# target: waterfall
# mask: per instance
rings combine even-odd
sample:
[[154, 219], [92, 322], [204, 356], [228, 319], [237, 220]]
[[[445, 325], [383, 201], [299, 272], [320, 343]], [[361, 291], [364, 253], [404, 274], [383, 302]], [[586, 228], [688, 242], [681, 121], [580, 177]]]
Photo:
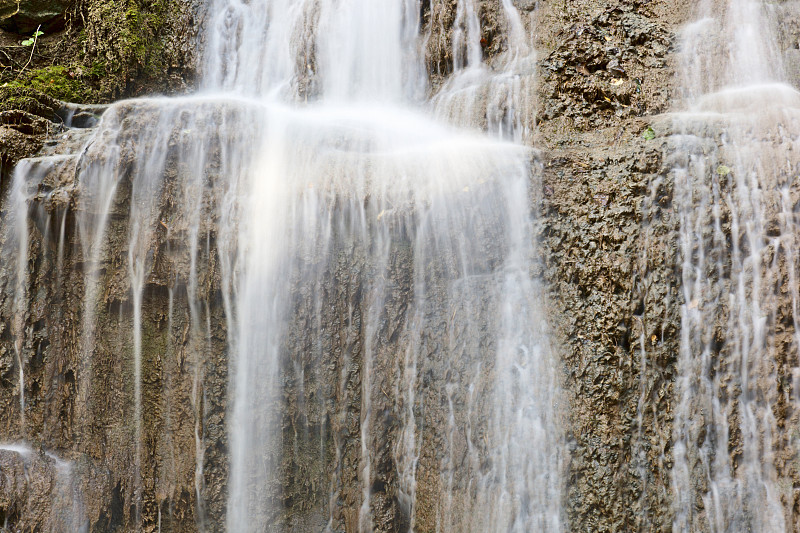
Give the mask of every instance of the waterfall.
[[792, 188], [796, 175], [799, 92], [785, 84], [774, 29], [777, 6], [749, 0], [729, 0], [721, 11], [712, 1], [699, 5], [699, 19], [686, 27], [681, 37], [681, 90], [685, 109], [674, 115], [674, 152], [672, 156], [676, 211], [680, 220], [681, 283], [683, 296], [674, 429], [674, 463], [672, 475], [676, 531], [745, 531], [782, 532], [790, 529], [793, 501], [788, 463], [796, 453], [790, 432], [777, 419], [788, 419], [794, 406], [787, 379], [797, 365], [798, 339], [798, 221]]
[[[271, 2], [255, 4], [221, 1], [215, 6], [207, 48], [206, 78], [208, 90], [268, 96], [266, 101], [317, 101], [306, 109], [286, 108], [268, 114], [263, 150], [252, 171], [259, 174], [241, 219], [233, 219], [240, 253], [228, 263], [242, 266], [223, 274], [236, 322], [230, 350], [236, 355], [232, 385], [234, 403], [228, 528], [243, 531], [254, 525], [253, 516], [269, 516], [280, 494], [256, 489], [268, 485], [280, 466], [280, 441], [276, 433], [281, 349], [296, 340], [285, 338], [292, 304], [287, 278], [314, 287], [307, 306], [318, 316], [333, 254], [351, 254], [364, 264], [358, 283], [366, 296], [362, 306], [360, 473], [362, 488], [358, 530], [371, 531], [376, 500], [387, 498], [374, 488], [386, 474], [378, 471], [376, 451], [386, 429], [375, 413], [397, 411], [402, 422], [393, 452], [406, 527], [413, 531], [417, 465], [421, 451], [417, 397], [421, 357], [461, 358], [461, 381], [435, 376], [436, 386], [488, 391], [496, 401], [480, 442], [467, 435], [470, 463], [460, 488], [452, 485], [455, 456], [445, 458], [444, 469], [449, 475], [447, 510], [438, 522], [441, 530], [559, 530], [560, 467], [563, 461], [552, 403], [557, 397], [557, 380], [542, 314], [540, 289], [528, 273], [535, 258], [528, 200], [529, 156], [518, 148], [456, 134], [416, 115], [412, 109], [424, 107], [425, 76], [417, 50], [421, 45], [418, 2]], [[460, 70], [470, 68], [498, 86], [469, 97], [477, 101], [499, 93], [505, 108], [481, 113], [490, 124], [451, 117], [457, 125], [482, 127], [521, 141], [530, 109], [518, 105], [512, 87], [524, 84], [529, 92], [531, 68], [521, 74], [506, 65], [493, 74], [481, 61], [473, 2], [459, 2], [457, 26], [470, 24], [470, 62], [457, 65]], [[515, 41], [506, 63], [515, 66], [520, 54], [530, 55], [530, 46], [519, 48], [521, 21], [509, 2], [505, 8]], [[397, 377], [387, 376], [387, 344], [395, 344], [402, 355]], [[450, 320], [435, 327], [456, 328], [438, 348], [430, 329], [443, 315]], [[468, 102], [451, 98], [447, 87], [435, 99], [465, 108]], [[386, 340], [387, 311], [397, 314], [394, 337]], [[462, 517], [452, 516], [452, 493], [460, 490]], [[491, 323], [492, 338], [468, 338]], [[411, 278], [405, 288], [396, 279], [401, 266]], [[408, 294], [409, 302], [395, 302], [399, 287]], [[468, 424], [481, 414], [458, 414]], [[488, 348], [496, 356], [488, 361], [479, 355]], [[454, 50], [467, 45], [454, 37]], [[304, 184], [302, 193], [286, 186]], [[398, 254], [411, 256], [398, 266]], [[475, 307], [464, 316], [459, 307]], [[334, 456], [343, 457], [340, 442]], [[503, 238], [489, 229], [502, 228]]]
[[[49, 451], [35, 450], [25, 443], [0, 443], [0, 457], [0, 463], [9, 473], [20, 468], [31, 476], [40, 476], [36, 482], [48, 484], [49, 494], [53, 508], [45, 525], [48, 531], [88, 533], [89, 525], [85, 518], [85, 508], [79, 484], [79, 477], [75, 475], [76, 465]], [[18, 488], [11, 483], [0, 483], [0, 488], [12, 493]], [[2, 527], [6, 528], [10, 525], [5, 523]]]
[[[90, 432], [123, 451], [107, 485], [116, 503], [99, 519], [134, 530], [161, 527], [172, 476], [179, 467], [174, 448], [160, 471], [149, 461], [154, 451], [170, 447], [177, 427], [163, 428], [152, 409], [164, 410], [168, 426], [174, 413], [192, 413], [194, 494], [191, 509], [198, 530], [281, 531], [302, 527], [319, 531], [414, 531], [420, 516], [438, 531], [560, 531], [565, 523], [561, 504], [565, 459], [559, 367], [546, 319], [544, 289], [535, 275], [539, 261], [535, 225], [539, 170], [531, 147], [535, 58], [529, 32], [510, 0], [497, 5], [505, 23], [506, 48], [487, 65], [478, 24], [479, 2], [459, 0], [452, 42], [453, 75], [442, 87], [429, 87], [425, 51], [433, 29], [419, 0], [213, 0], [204, 25], [201, 92], [193, 96], [128, 100], [111, 105], [79, 153], [41, 167], [70, 184], [69, 231], [61, 213], [56, 264], [73, 263], [82, 295], [76, 344], [77, 452], [86, 454]], [[14, 287], [21, 418], [25, 412], [25, 324], [28, 296], [28, 204], [44, 200], [25, 193], [43, 179], [21, 163], [12, 188], [14, 256], [18, 264]], [[122, 376], [124, 398], [98, 398], [110, 359]], [[156, 383], [186, 375], [192, 385], [170, 392], [164, 404], [156, 403]], [[166, 283], [169, 304], [161, 314], [148, 306]], [[208, 382], [210, 372], [227, 377], [227, 391]], [[223, 518], [210, 511], [220, 490], [224, 495]], [[228, 368], [220, 370], [215, 349], [222, 342]], [[80, 504], [73, 522], [83, 524], [91, 513]], [[291, 506], [314, 511], [299, 519]], [[120, 336], [103, 335], [118, 324]], [[146, 474], [156, 470], [155, 488]], [[221, 452], [225, 465], [211, 463]], [[298, 502], [297, 489], [310, 499]]]

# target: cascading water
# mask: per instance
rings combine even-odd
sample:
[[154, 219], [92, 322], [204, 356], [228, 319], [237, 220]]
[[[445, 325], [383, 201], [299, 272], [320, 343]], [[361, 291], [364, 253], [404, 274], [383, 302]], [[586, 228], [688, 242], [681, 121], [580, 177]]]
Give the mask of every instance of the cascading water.
[[[274, 414], [276, 387], [270, 380], [279, 374], [279, 351], [289, 305], [284, 279], [315, 283], [331, 267], [292, 264], [294, 254], [284, 251], [307, 248], [312, 241], [318, 257], [330, 255], [345, 234], [363, 257], [370, 279], [361, 280], [365, 293], [360, 474], [363, 487], [358, 529], [371, 530], [375, 461], [374, 396], [388, 396], [374, 375], [382, 338], [381, 324], [393, 282], [392, 264], [398, 246], [411, 248], [413, 278], [412, 297], [399, 332], [404, 357], [393, 387], [402, 422], [394, 452], [402, 505], [413, 530], [416, 464], [419, 456], [416, 394], [419, 356], [426, 349], [431, 286], [452, 293], [437, 304], [447, 313], [482, 292], [492, 295], [491, 307], [508, 314], [493, 326], [499, 334], [491, 342], [497, 354], [495, 382], [490, 388], [498, 394], [492, 440], [470, 445], [476, 470], [487, 450], [499, 450], [488, 474], [473, 473], [479, 501], [469, 522], [440, 521], [441, 529], [474, 527], [478, 530], [558, 526], [560, 457], [551, 409], [556, 380], [538, 309], [541, 299], [527, 272], [532, 256], [527, 200], [525, 183], [530, 172], [526, 155], [508, 153], [502, 145], [463, 139], [396, 106], [418, 99], [425, 84], [416, 50], [419, 7], [416, 2], [394, 3], [354, 2], [345, 3], [240, 5], [222, 2], [211, 39], [208, 74], [212, 87], [259, 94], [274, 93], [293, 100], [308, 95], [309, 87], [317, 87], [322, 106], [305, 113], [270, 118], [259, 184], [246, 231], [239, 227], [239, 242], [253, 243], [235, 261], [243, 265], [242, 286], [234, 317], [258, 315], [264, 301], [272, 302], [265, 322], [242, 322], [236, 327], [236, 361], [229, 528], [242, 531], [270, 506], [269, 493], [254, 501], [256, 487], [270, 484], [256, 472], [275, 476], [277, 455], [265, 458], [258, 451], [277, 447]], [[494, 219], [495, 208], [510, 213], [510, 218], [493, 222], [510, 233], [499, 248], [471, 241], [492, 233], [473, 226]], [[269, 51], [276, 58], [273, 69], [242, 68], [251, 54], [258, 58], [262, 40], [276, 45]], [[466, 346], [464, 334], [450, 348], [478, 361], [480, 345]], [[506, 108], [501, 114], [514, 116], [514, 94], [503, 86]], [[345, 102], [391, 102], [395, 107], [358, 107]], [[285, 188], [287, 183], [308, 183], [301, 197]], [[484, 216], [467, 213], [478, 189], [485, 198], [471, 207]], [[510, 4], [506, 7], [511, 24], [521, 24]], [[521, 77], [510, 70], [502, 74], [519, 85]], [[477, 311], [476, 329], [490, 319]], [[480, 365], [469, 370], [476, 373], [462, 385], [478, 380]], [[471, 67], [489, 77], [473, 56]], [[285, 142], [301, 147], [286, 153]], [[520, 131], [513, 123], [505, 125], [506, 131]], [[308, 130], [293, 131], [308, 120]], [[537, 475], [547, 480], [542, 486], [534, 481]], [[238, 32], [238, 40], [232, 48], [232, 32]], [[497, 266], [486, 266], [487, 254]], [[503, 273], [489, 274], [503, 264]], [[378, 399], [385, 411], [387, 397]], [[257, 243], [271, 243], [257, 251]], [[338, 220], [349, 220], [345, 230]]]
[[519, 142], [530, 142], [533, 128], [530, 118], [534, 116], [534, 92], [535, 52], [520, 16], [509, 0], [503, 0], [502, 4], [507, 24], [507, 50], [490, 69], [483, 60], [483, 47], [488, 43], [480, 31], [479, 7], [474, 0], [459, 1], [452, 39], [453, 75], [444, 88], [433, 97], [433, 104], [437, 118], [461, 127], [475, 128], [503, 138]]
[[[0, 456], [0, 464], [10, 471], [20, 467], [32, 475], [40, 475], [50, 487], [49, 496], [52, 510], [44, 527], [49, 531], [87, 533], [89, 525], [85, 518], [84, 504], [80, 490], [79, 477], [75, 475], [75, 465], [48, 451], [36, 450], [25, 444], [8, 444], [0, 443], [0, 455], [6, 455], [10, 461]], [[12, 493], [18, 488], [4, 480], [0, 485], [3, 490]], [[10, 524], [4, 523], [2, 528], [8, 528]], [[7, 480], [13, 476], [6, 476]]]
[[[159, 350], [177, 355], [192, 377], [190, 400], [195, 442], [194, 520], [200, 530], [221, 519], [206, 512], [207, 389], [205, 374], [213, 365], [213, 307], [223, 306], [227, 332], [227, 500], [224, 520], [227, 531], [288, 530], [299, 526], [283, 511], [293, 503], [288, 486], [307, 476], [314, 491], [328, 491], [327, 505], [303, 527], [331, 531], [414, 530], [419, 515], [439, 531], [559, 531], [563, 526], [561, 503], [564, 454], [556, 361], [549, 343], [542, 290], [532, 275], [537, 258], [531, 210], [536, 171], [531, 151], [524, 146], [451, 129], [453, 125], [482, 130], [506, 140], [530, 142], [534, 55], [519, 15], [508, 0], [500, 6], [507, 25], [507, 50], [490, 66], [483, 64], [476, 1], [460, 0], [453, 45], [454, 78], [428, 102], [420, 1], [217, 0], [209, 8], [202, 93], [193, 97], [133, 100], [112, 105], [79, 156], [68, 158], [75, 176], [76, 225], [84, 292], [77, 383], [83, 431], [103, 431], [88, 423], [103, 404], [92, 397], [100, 332], [110, 287], [124, 287], [131, 302], [125, 374], [129, 376], [123, 432], [106, 432], [104, 439], [124, 446], [132, 467], [123, 498], [132, 530], [156, 523], [142, 475], [150, 450], [173, 438], [148, 426], [148, 369], [162, 363], [153, 332], [146, 329], [146, 301], [160, 275], [170, 273], [168, 331], [174, 330], [174, 294], [185, 292], [189, 320], [179, 339]], [[34, 181], [21, 165], [15, 177], [18, 253], [17, 301], [26, 302], [26, 186]], [[438, 478], [439, 494], [418, 494], [419, 475]], [[424, 427], [423, 414], [443, 407], [440, 427]], [[304, 420], [287, 419], [288, 406], [303, 405]], [[24, 413], [24, 358], [20, 352], [20, 406]], [[355, 461], [358, 492], [346, 475]], [[121, 251], [109, 257], [113, 243], [122, 243]], [[15, 330], [21, 347], [27, 333]], [[421, 461], [434, 470], [420, 473]]]
[[798, 112], [800, 92], [782, 83], [781, 59], [773, 37], [774, 5], [747, 0], [730, 0], [723, 8], [709, 1], [700, 6], [700, 19], [686, 27], [682, 36], [682, 85], [686, 111], [675, 114], [674, 163], [676, 211], [679, 215], [683, 297], [675, 422], [674, 466], [672, 476], [676, 531], [788, 531], [793, 520], [794, 496], [791, 489], [789, 465], [795, 454], [790, 432], [777, 419], [789, 419], [794, 408], [786, 378], [798, 364], [798, 268], [796, 190]]

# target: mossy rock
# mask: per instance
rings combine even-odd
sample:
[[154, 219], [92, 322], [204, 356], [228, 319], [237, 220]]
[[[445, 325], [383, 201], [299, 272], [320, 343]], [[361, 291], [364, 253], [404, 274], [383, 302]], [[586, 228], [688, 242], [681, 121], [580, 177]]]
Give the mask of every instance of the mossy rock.
[[50, 97], [29, 88], [4, 86], [0, 88], [0, 185], [8, 180], [10, 170], [16, 162], [23, 158], [30, 157], [37, 153], [41, 147], [44, 137], [53, 121], [57, 121], [57, 112], [61, 107], [61, 103]]
[[92, 100], [96, 96], [91, 88], [86, 85], [74, 71], [67, 67], [56, 65], [24, 72], [20, 79], [14, 81], [10, 85], [14, 86], [32, 88], [55, 99], [70, 102], [84, 103]]
[[18, 86], [5, 86], [0, 88], [0, 112], [11, 111], [23, 111], [30, 114], [50, 120], [54, 119], [58, 110], [62, 107], [61, 103], [52, 97], [30, 88]]

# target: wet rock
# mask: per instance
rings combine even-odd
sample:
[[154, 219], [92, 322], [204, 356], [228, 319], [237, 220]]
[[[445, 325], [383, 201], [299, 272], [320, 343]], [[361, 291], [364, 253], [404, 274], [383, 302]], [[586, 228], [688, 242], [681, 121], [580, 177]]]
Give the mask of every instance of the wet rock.
[[28, 34], [41, 27], [42, 31], [49, 31], [63, 24], [66, 11], [74, 3], [69, 0], [1, 0], [0, 5], [0, 27], [21, 34]]
[[[637, 2], [625, 2], [602, 10], [589, 20], [577, 15], [571, 27], [558, 33], [552, 50], [541, 62], [544, 104], [540, 110], [540, 120], [546, 122], [556, 120], [580, 131], [601, 126], [613, 117], [642, 116], [665, 110], [670, 103], [665, 88], [671, 85], [670, 74], [663, 59], [666, 50], [671, 45], [673, 34], [666, 21], [649, 19], [641, 15]], [[628, 78], [629, 82], [618, 84], [620, 78]]]
[[22, 158], [31, 157], [41, 149], [47, 135], [54, 134], [61, 130], [60, 121], [56, 113], [60, 106], [59, 102], [33, 90], [15, 87], [0, 87], [0, 189], [5, 188], [15, 164]]
[[627, 76], [624, 70], [617, 59], [612, 59], [606, 66], [606, 70], [613, 76], [620, 78]]
[[59, 117], [67, 127], [80, 128], [91, 128], [97, 125], [103, 113], [108, 109], [109, 105], [93, 104], [84, 104], [63, 102], [57, 113]]
[[49, 120], [55, 120], [57, 112], [62, 106], [58, 101], [44, 94], [29, 88], [10, 86], [0, 87], [0, 111], [4, 111], [17, 110]]
[[524, 11], [531, 11], [535, 9], [537, 5], [537, 0], [512, 0], [513, 5], [519, 10]]
[[[677, 218], [670, 212], [672, 191], [664, 139], [670, 121], [648, 117], [669, 108], [674, 75], [667, 55], [676, 32], [693, 7], [688, 2], [581, 1], [542, 6], [540, 30], [543, 51], [539, 118], [540, 144], [547, 155], [541, 236], [546, 250], [545, 271], [562, 346], [571, 409], [570, 480], [565, 503], [570, 529], [594, 532], [631, 531], [668, 531], [672, 523], [668, 464], [671, 441], [673, 389], [679, 320], [674, 302], [677, 298], [676, 259]], [[655, 135], [642, 136], [651, 127]], [[649, 341], [657, 333], [657, 344]]]
[[788, 81], [796, 87], [800, 87], [800, 49], [792, 48], [784, 52], [784, 66], [786, 70]]
[[21, 131], [13, 125], [0, 125], [0, 153], [2, 153], [4, 173], [2, 181], [6, 181], [8, 177], [8, 173], [15, 163], [23, 158], [32, 156], [42, 147], [42, 139], [34, 135], [29, 135]]

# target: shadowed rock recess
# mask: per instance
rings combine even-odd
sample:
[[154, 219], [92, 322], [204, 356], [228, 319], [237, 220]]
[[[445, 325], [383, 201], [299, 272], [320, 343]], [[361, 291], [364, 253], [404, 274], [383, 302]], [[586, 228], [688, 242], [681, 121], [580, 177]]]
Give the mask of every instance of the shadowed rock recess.
[[[0, 5], [0, 220], [0, 532], [244, 531], [339, 532], [718, 532], [729, 531], [800, 532], [800, 184], [800, 1], [725, 0], [397, 0], [403, 25], [396, 58], [378, 46], [355, 62], [337, 23], [359, 40], [363, 26], [343, 24], [328, 0], [293, 2], [81, 0]], [[368, 73], [394, 61], [402, 67], [396, 97], [411, 114], [349, 104], [385, 97]], [[40, 51], [19, 45], [41, 22], [47, 31]], [[248, 31], [270, 40], [276, 54], [246, 48]], [[286, 27], [247, 19], [263, 3]], [[286, 186], [256, 180], [263, 169], [292, 178]], [[182, 94], [111, 102], [117, 98], [153, 93]], [[349, 73], [362, 85], [339, 82]]]

